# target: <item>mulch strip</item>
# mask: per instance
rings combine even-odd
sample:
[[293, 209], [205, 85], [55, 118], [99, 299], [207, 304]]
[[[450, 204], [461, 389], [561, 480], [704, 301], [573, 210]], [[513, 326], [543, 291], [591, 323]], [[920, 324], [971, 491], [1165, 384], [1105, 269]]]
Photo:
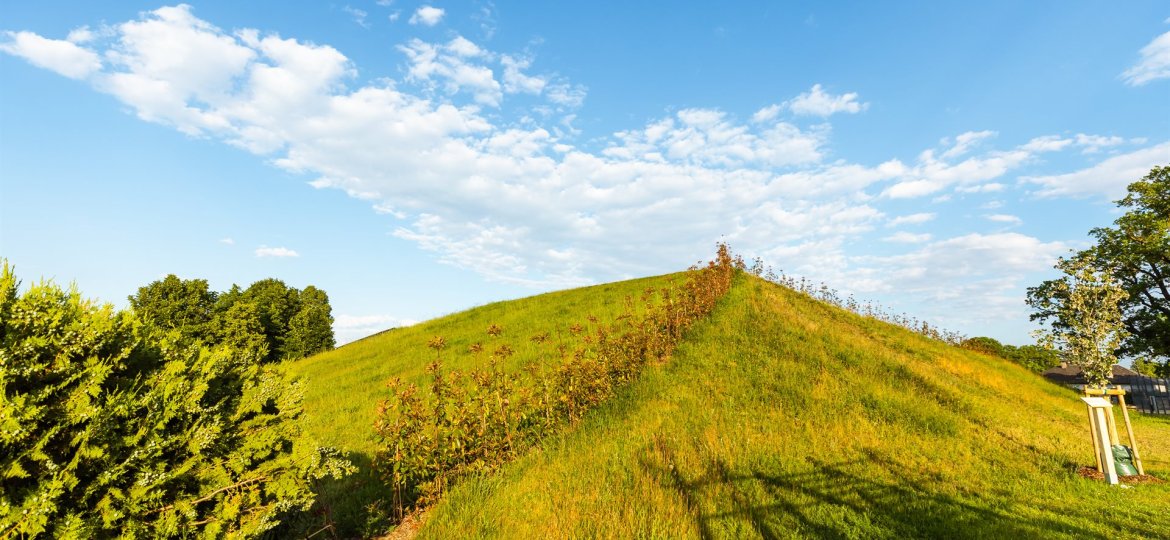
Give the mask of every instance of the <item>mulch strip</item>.
[[[1120, 475], [1119, 481], [1126, 484], [1160, 484], [1166, 482], [1158, 477], [1148, 475]], [[1077, 474], [1085, 478], [1104, 481], [1104, 475], [1094, 467], [1087, 466], [1083, 466], [1076, 469]]]

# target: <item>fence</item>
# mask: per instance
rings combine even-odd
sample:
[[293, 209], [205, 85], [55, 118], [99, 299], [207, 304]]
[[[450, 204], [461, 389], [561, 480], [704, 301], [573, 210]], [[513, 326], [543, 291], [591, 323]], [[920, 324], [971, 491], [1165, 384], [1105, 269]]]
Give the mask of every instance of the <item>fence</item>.
[[1170, 379], [1159, 379], [1144, 377], [1133, 377], [1129, 382], [1130, 389], [1127, 393], [1127, 403], [1144, 413], [1159, 414], [1170, 414]]

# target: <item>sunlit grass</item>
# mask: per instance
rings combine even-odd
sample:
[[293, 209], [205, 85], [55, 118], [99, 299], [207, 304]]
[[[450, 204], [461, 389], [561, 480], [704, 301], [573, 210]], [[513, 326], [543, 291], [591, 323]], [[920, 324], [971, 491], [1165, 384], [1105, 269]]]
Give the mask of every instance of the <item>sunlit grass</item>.
[[[474, 479], [457, 487], [430, 512], [423, 537], [489, 536], [506, 537], [947, 537], [1170, 537], [1170, 484], [1116, 488], [1075, 476], [1074, 465], [1092, 464], [1083, 408], [1075, 394], [1003, 360], [951, 347], [905, 330], [850, 314], [753, 278], [743, 278], [709, 320], [695, 328], [668, 364], [652, 368], [584, 421], [496, 475]], [[1138, 416], [1134, 423], [1148, 473], [1170, 479], [1170, 420]]]
[[475, 342], [493, 343], [486, 332], [489, 324], [503, 326], [504, 334], [497, 339], [516, 350], [505, 368], [516, 369], [542, 350], [528, 340], [532, 335], [548, 332], [552, 342], [569, 339], [568, 330], [572, 324], [588, 324], [587, 316], [609, 321], [621, 313], [627, 296], [637, 298], [647, 287], [660, 288], [670, 284], [681, 285], [685, 278], [681, 273], [551, 293], [508, 302], [497, 302], [409, 327], [391, 330], [319, 355], [288, 364], [288, 370], [305, 380], [303, 426], [316, 443], [348, 449], [360, 472], [340, 482], [325, 486], [323, 497], [343, 531], [352, 534], [360, 533], [368, 517], [364, 507], [383, 496], [383, 487], [371, 473], [370, 460], [375, 453], [374, 423], [378, 403], [389, 395], [386, 384], [393, 376], [409, 382], [426, 383], [426, 364], [434, 359], [435, 352], [426, 345], [433, 336], [443, 336], [447, 345], [443, 353], [444, 368], [464, 370], [476, 367], [476, 357], [467, 350]]

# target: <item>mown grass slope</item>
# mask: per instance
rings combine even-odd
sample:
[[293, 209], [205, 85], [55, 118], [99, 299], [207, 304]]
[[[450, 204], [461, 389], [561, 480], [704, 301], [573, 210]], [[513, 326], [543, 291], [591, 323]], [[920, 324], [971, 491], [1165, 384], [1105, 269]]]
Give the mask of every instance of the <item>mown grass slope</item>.
[[472, 343], [490, 341], [486, 331], [489, 325], [500, 325], [504, 332], [495, 341], [509, 344], [516, 351], [504, 368], [515, 369], [538, 354], [538, 347], [529, 341], [530, 336], [548, 332], [553, 343], [565, 339], [570, 325], [588, 323], [587, 316], [607, 321], [622, 313], [626, 297], [636, 298], [646, 289], [682, 285], [684, 274], [670, 274], [544, 294], [512, 301], [493, 303], [404, 328], [394, 329], [315, 356], [287, 364], [287, 370], [304, 381], [304, 412], [302, 420], [306, 433], [318, 443], [347, 450], [359, 469], [358, 473], [339, 482], [332, 482], [323, 487], [322, 499], [329, 509], [340, 533], [347, 536], [373, 532], [378, 524], [366, 522], [378, 518], [365, 508], [384, 495], [382, 487], [371, 471], [370, 463], [375, 453], [374, 424], [378, 403], [389, 395], [386, 384], [394, 376], [426, 387], [426, 366], [436, 355], [426, 344], [434, 336], [444, 337], [448, 345], [443, 354], [444, 368], [467, 371], [475, 367], [475, 357], [467, 350]]
[[[427, 538], [480, 537], [534, 538], [595, 537], [764, 537], [876, 538], [889, 537], [981, 538], [1032, 537], [1073, 538], [1170, 537], [1170, 484], [1116, 488], [1076, 476], [1074, 466], [1092, 464], [1084, 409], [1075, 394], [1006, 361], [934, 342], [901, 328], [854, 315], [761, 280], [743, 276], [709, 319], [692, 330], [669, 363], [648, 369], [641, 378], [580, 423], [495, 475], [472, 479], [456, 487], [428, 514], [420, 535]], [[1137, 416], [1135, 426], [1147, 473], [1170, 479], [1170, 419]], [[346, 362], [346, 348], [334, 352], [334, 364]]]

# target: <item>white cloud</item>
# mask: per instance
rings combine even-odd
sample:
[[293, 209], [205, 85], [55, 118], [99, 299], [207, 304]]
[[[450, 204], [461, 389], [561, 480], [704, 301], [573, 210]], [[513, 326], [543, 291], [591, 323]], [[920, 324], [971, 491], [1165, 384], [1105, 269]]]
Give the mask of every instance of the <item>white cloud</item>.
[[368, 14], [366, 11], [346, 5], [342, 9], [342, 11], [350, 15], [355, 23], [364, 28], [370, 28], [370, 24], [366, 20]]
[[1125, 144], [1126, 140], [1122, 137], [1116, 136], [1087, 135], [1082, 133], [1075, 136], [1075, 143], [1083, 148], [1083, 153], [1095, 153], [1104, 148], [1112, 147]]
[[504, 68], [504, 75], [503, 79], [505, 92], [518, 93], [540, 94], [548, 83], [545, 78], [527, 75], [521, 72], [530, 66], [532, 60], [511, 57], [513, 56], [503, 55], [500, 60]]
[[1170, 78], [1170, 31], [1158, 36], [1140, 50], [1141, 57], [1137, 63], [1120, 75], [1129, 86], [1140, 86], [1159, 79]]
[[1023, 286], [1032, 282], [1035, 276], [1050, 269], [1056, 258], [1067, 251], [1068, 246], [1059, 242], [1044, 242], [1032, 237], [1016, 233], [969, 234], [929, 243], [912, 252], [886, 257], [858, 257], [853, 260], [855, 268], [849, 276], [850, 281], [874, 283], [873, 292], [887, 292], [896, 295], [897, 303], [916, 298], [924, 308], [917, 314], [945, 327], [960, 328], [972, 325], [985, 325], [1005, 320], [1026, 320], [1026, 308], [1021, 299]]
[[386, 315], [354, 315], [342, 314], [335, 317], [333, 327], [338, 345], [342, 345], [387, 329], [405, 327], [417, 324], [415, 320]]
[[[493, 53], [485, 50], [463, 36], [457, 36], [445, 44], [428, 43], [415, 38], [397, 47], [409, 60], [407, 80], [431, 89], [439, 85], [450, 97], [460, 93], [470, 94], [478, 104], [494, 107], [500, 106], [505, 94], [519, 94], [542, 95], [560, 111], [580, 107], [587, 93], [584, 87], [545, 75], [531, 75], [524, 72], [532, 65], [532, 59]], [[502, 71], [502, 80], [496, 76]]]
[[420, 24], [427, 26], [434, 26], [439, 23], [445, 14], [445, 10], [428, 5], [425, 5], [418, 8], [409, 20], [409, 23], [413, 25]]
[[944, 152], [936, 157], [935, 150], [927, 150], [921, 153], [916, 164], [907, 170], [896, 183], [883, 191], [882, 195], [891, 199], [914, 198], [934, 194], [957, 185], [961, 192], [994, 192], [1004, 189], [1003, 183], [991, 182], [1022, 166], [1034, 161], [1043, 153], [1060, 151], [1075, 142], [1048, 136], [1036, 138], [1011, 150], [1001, 151], [990, 151], [980, 155], [965, 157], [972, 145], [993, 135], [993, 132], [968, 132], [958, 136], [952, 145], [950, 139], [943, 139]]
[[461, 36], [457, 36], [446, 44], [438, 45], [424, 42], [416, 38], [397, 48], [409, 58], [411, 63], [408, 73], [408, 80], [423, 83], [429, 83], [436, 80], [443, 81], [445, 90], [451, 94], [463, 91], [470, 93], [478, 103], [498, 107], [503, 97], [501, 86], [494, 76], [493, 70], [484, 65], [475, 62], [474, 58], [481, 55], [482, 51], [473, 43]]
[[643, 129], [620, 132], [615, 135], [621, 143], [605, 149], [603, 155], [613, 158], [632, 160], [637, 159], [655, 162], [673, 161], [712, 167], [732, 167], [748, 164], [774, 166], [814, 163], [822, 158], [823, 132], [806, 132], [791, 124], [777, 123], [754, 130], [736, 123], [721, 111], [709, 109], [685, 109], [670, 117], [651, 123]]
[[[0, 51], [23, 58], [34, 65], [73, 79], [85, 79], [102, 68], [100, 57], [94, 52], [84, 48], [71, 41], [48, 39], [31, 32], [5, 32], [8, 41], [0, 44]], [[70, 35], [75, 38], [79, 36]]]
[[234, 245], [235, 243], [234, 239], [230, 237], [226, 237], [219, 240], [220, 243], [228, 245]]
[[254, 252], [256, 257], [261, 258], [266, 257], [289, 258], [299, 257], [299, 255], [296, 251], [283, 247], [274, 247], [260, 246]]
[[923, 243], [931, 240], [932, 235], [928, 233], [924, 233], [916, 234], [903, 231], [900, 231], [883, 238], [884, 241], [898, 243]]
[[76, 44], [83, 44], [92, 41], [96, 38], [96, 34], [87, 25], [71, 30], [67, 36], [66, 40]]
[[995, 182], [988, 183], [970, 186], [961, 186], [956, 188], [955, 191], [961, 193], [993, 193], [1002, 191], [1008, 187], [1004, 184]]
[[1149, 147], [1111, 157], [1088, 168], [1066, 174], [1043, 176], [1029, 176], [1021, 178], [1024, 182], [1036, 184], [1041, 187], [1037, 194], [1042, 197], [1063, 196], [1102, 196], [1112, 200], [1122, 197], [1128, 184], [1143, 178], [1152, 167], [1170, 162], [1170, 141]]
[[936, 218], [936, 213], [916, 213], [908, 215], [899, 216], [889, 221], [888, 225], [892, 227], [907, 224], [921, 224], [931, 221]]
[[769, 122], [777, 117], [784, 107], [780, 104], [775, 104], [764, 107], [753, 114], [752, 120], [757, 123]]
[[1017, 216], [1009, 214], [990, 214], [982, 216], [987, 220], [995, 222], [1016, 225], [1022, 224], [1022, 219]]
[[[965, 154], [985, 140], [996, 136], [997, 132], [987, 130], [976, 132], [965, 132], [955, 137], [954, 144], [940, 156], [943, 159], [950, 159], [958, 157]], [[950, 139], [945, 139], [941, 142], [946, 145], [950, 144]]]
[[394, 22], [398, 21], [401, 16], [401, 12], [400, 10], [396, 10], [391, 13], [387, 17], [390, 22]]
[[[86, 75], [95, 89], [112, 95], [141, 118], [242, 148], [293, 174], [309, 176], [314, 187], [339, 189], [398, 221], [393, 234], [434, 253], [437, 258], [494, 279], [542, 287], [563, 286], [670, 271], [705, 256], [721, 236], [746, 254], [783, 262], [786, 270], [875, 291], [907, 289], [906, 298], [936, 298], [957, 290], [976, 295], [990, 292], [993, 303], [1021, 291], [1015, 274], [997, 278], [995, 264], [1017, 273], [1034, 268], [1052, 246], [1022, 235], [978, 235], [938, 241], [922, 234], [896, 233], [885, 237], [892, 242], [912, 242], [912, 252], [889, 258], [849, 257], [845, 247], [881, 238], [877, 228], [930, 222], [933, 212], [888, 218], [885, 198], [917, 193], [948, 196], [951, 189], [998, 189], [998, 179], [1041, 155], [1074, 145], [1075, 139], [1039, 138], [1010, 150], [985, 150], [977, 144], [990, 136], [969, 131], [905, 164], [895, 158], [873, 165], [831, 159], [828, 124], [805, 128], [780, 119], [781, 106], [766, 107], [745, 121], [715, 108], [683, 109], [578, 147], [565, 135], [573, 116], [559, 108], [581, 104], [586, 89], [557, 75], [526, 75], [532, 59], [497, 53], [459, 36], [438, 44], [410, 41], [399, 50], [408, 58], [406, 82], [370, 77], [359, 83], [348, 59], [334, 48], [249, 29], [227, 32], [194, 17], [187, 6], [149, 12], [86, 43], [101, 62]], [[515, 94], [547, 100], [544, 111], [509, 124], [502, 112], [483, 108]], [[830, 102], [826, 110], [863, 110], [855, 95], [829, 96], [817, 85], [807, 95]], [[296, 256], [290, 248], [260, 246], [256, 256]], [[971, 265], [971, 274], [952, 265]]]
[[824, 92], [820, 84], [815, 84], [809, 91], [801, 94], [787, 103], [788, 108], [796, 115], [812, 115], [824, 117], [843, 112], [853, 114], [860, 112], [868, 108], [868, 103], [857, 102], [858, 94], [854, 92], [835, 96]]

